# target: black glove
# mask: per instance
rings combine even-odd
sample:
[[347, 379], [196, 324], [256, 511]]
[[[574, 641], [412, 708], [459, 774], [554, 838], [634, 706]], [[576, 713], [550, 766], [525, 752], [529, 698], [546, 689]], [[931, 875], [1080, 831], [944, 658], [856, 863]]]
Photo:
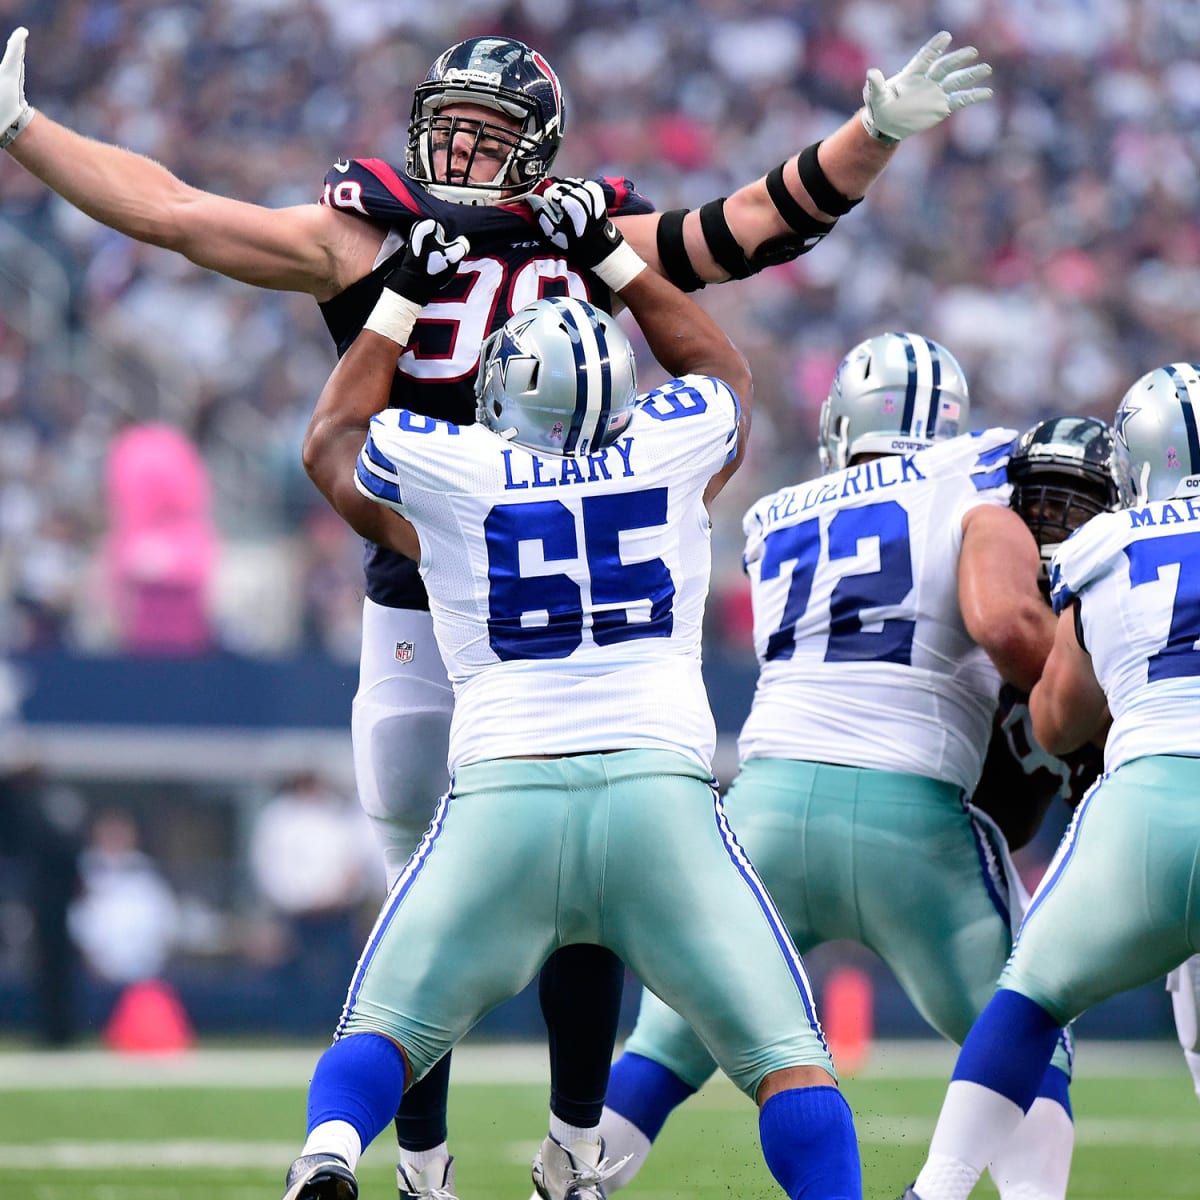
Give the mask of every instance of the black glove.
[[602, 187], [595, 180], [568, 179], [555, 182], [543, 193], [529, 197], [528, 202], [536, 213], [541, 236], [552, 245], [568, 254], [580, 266], [592, 269], [609, 257], [625, 240], [610, 220]]
[[383, 289], [363, 328], [380, 334], [402, 346], [407, 345], [423, 307], [454, 278], [459, 264], [469, 249], [468, 240], [461, 236], [447, 241], [445, 230], [438, 222], [428, 218], [414, 224], [399, 263], [385, 275]]
[[398, 264], [384, 277], [385, 288], [418, 305], [423, 307], [455, 277], [458, 265], [469, 251], [469, 243], [463, 235], [449, 240], [443, 226], [430, 217], [415, 223], [410, 231], [409, 239]]

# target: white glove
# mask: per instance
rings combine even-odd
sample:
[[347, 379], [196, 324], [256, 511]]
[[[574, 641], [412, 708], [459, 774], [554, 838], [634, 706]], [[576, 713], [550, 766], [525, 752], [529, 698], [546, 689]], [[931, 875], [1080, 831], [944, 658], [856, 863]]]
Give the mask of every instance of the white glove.
[[0, 149], [6, 149], [25, 128], [36, 112], [26, 101], [24, 93], [25, 47], [28, 31], [25, 27], [18, 27], [9, 38], [3, 58], [0, 62]]
[[868, 70], [863, 91], [862, 121], [868, 133], [878, 141], [893, 144], [910, 135], [932, 128], [955, 110], [993, 97], [991, 88], [973, 86], [991, 75], [992, 69], [988, 63], [974, 63], [979, 51], [971, 45], [945, 54], [953, 36], [948, 31], [941, 31], [931, 38], [900, 72], [886, 79], [878, 68]]

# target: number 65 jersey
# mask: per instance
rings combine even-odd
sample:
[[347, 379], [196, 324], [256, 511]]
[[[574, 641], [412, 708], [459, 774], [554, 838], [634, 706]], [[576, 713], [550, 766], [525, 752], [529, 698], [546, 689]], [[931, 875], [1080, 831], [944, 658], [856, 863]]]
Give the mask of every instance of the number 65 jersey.
[[1015, 432], [1004, 428], [961, 436], [914, 453], [887, 455], [764, 497], [746, 513], [744, 565], [751, 582], [755, 643], [760, 672], [752, 708], [739, 739], [739, 758], [787, 758], [906, 773], [953, 783], [970, 793], [978, 783], [1001, 681], [985, 652], [974, 643], [964, 625], [958, 602], [957, 575], [964, 514], [978, 504], [1007, 505], [1011, 493], [1005, 468]]
[[679, 751], [710, 771], [716, 733], [701, 674], [701, 627], [710, 574], [710, 533], [703, 493], [708, 480], [737, 452], [739, 407], [727, 385], [709, 377], [686, 376], [645, 395], [620, 440], [599, 453], [577, 458], [535, 454], [480, 425], [457, 426], [393, 408], [374, 417], [356, 471], [360, 491], [412, 521], [421, 542], [420, 572], [428, 592], [437, 640], [455, 693], [449, 768], [494, 758], [635, 748]]

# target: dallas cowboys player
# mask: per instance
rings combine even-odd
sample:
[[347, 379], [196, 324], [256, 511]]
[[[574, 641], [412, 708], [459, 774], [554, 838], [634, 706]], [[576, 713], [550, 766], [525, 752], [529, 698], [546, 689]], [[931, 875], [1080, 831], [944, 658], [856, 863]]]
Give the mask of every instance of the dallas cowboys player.
[[1142, 375], [1123, 397], [1114, 421], [1118, 439], [1130, 457], [1137, 499], [1124, 511], [1096, 516], [1060, 548], [1051, 565], [1052, 600], [1059, 615], [1054, 645], [1031, 699], [1035, 734], [1052, 753], [1077, 747], [1112, 720], [1105, 746], [1105, 773], [1081, 803], [1036, 893], [994, 996], [975, 1024], [960, 1053], [925, 1164], [906, 1196], [923, 1200], [966, 1200], [991, 1150], [1020, 1122], [1051, 1052], [1058, 1027], [1109, 996], [1151, 981], [1200, 949], [1200, 829], [1194, 816], [1200, 789], [1200, 434], [1200, 365], [1177, 362]]
[[[312, 294], [341, 353], [349, 346], [381, 293], [384, 276], [415, 222], [431, 215], [470, 239], [472, 248], [451, 286], [423, 313], [397, 366], [395, 389], [410, 410], [457, 423], [473, 419], [472, 384], [481, 343], [517, 309], [542, 295], [565, 294], [611, 306], [610, 287], [577, 255], [567, 255], [539, 240], [528, 200], [545, 186], [566, 125], [560, 82], [541, 54], [503, 36], [472, 38], [441, 54], [414, 95], [406, 165], [400, 168], [379, 159], [340, 159], [326, 176], [321, 203], [271, 210], [187, 186], [157, 162], [73, 132], [27, 104], [24, 91], [26, 29], [11, 35], [0, 68], [0, 148], [77, 208], [126, 235], [177, 251], [199, 265], [257, 286]], [[646, 262], [685, 288], [750, 275], [809, 250], [863, 196], [903, 138], [932, 127], [952, 112], [992, 95], [981, 83], [991, 71], [971, 47], [953, 50], [944, 31], [930, 40], [897, 75], [868, 72], [862, 109], [829, 136], [728, 197], [658, 215], [625, 179], [598, 179], [615, 222]], [[426, 826], [433, 797], [441, 791], [452, 694], [435, 642], [425, 594], [414, 564], [384, 547], [368, 547], [360, 675], [352, 722], [357, 789], [384, 845], [389, 877], [394, 880]], [[554, 1111], [570, 1126], [595, 1122], [604, 1090], [621, 984], [621, 964], [598, 949], [568, 949], [542, 975], [542, 999], [551, 1033]], [[396, 1124], [402, 1147], [399, 1180], [403, 1197], [453, 1185], [445, 1131], [445, 1065], [408, 1096]]]
[[[1037, 591], [1039, 553], [1027, 526], [1011, 508], [1005, 467], [1015, 434], [1006, 428], [959, 436], [970, 412], [966, 381], [955, 359], [938, 343], [912, 333], [867, 338], [844, 357], [821, 415], [820, 450], [825, 477], [765, 496], [743, 519], [760, 674], [753, 705], [738, 742], [742, 766], [726, 800], [731, 822], [770, 890], [801, 953], [827, 940], [850, 939], [871, 948], [889, 965], [920, 1012], [944, 1036], [960, 1042], [989, 996], [1011, 947], [1017, 886], [1001, 835], [965, 803], [980, 775], [1000, 678], [1022, 689], [1033, 685], [1052, 640], [1053, 616]], [[613, 1070], [601, 1131], [612, 1154], [633, 1156], [609, 1187], [629, 1182], [671, 1109], [702, 1085], [715, 1067], [700, 1038], [658, 998], [645, 994], [635, 1030]], [[1042, 1082], [1043, 1103], [993, 1164], [1002, 1196], [1064, 1196], [1072, 1141], [1067, 1101], [1068, 1054], [1065, 1044]]]
[[[403, 1086], [429, 1069], [491, 1006], [520, 989], [555, 946], [577, 942], [605, 944], [696, 1024], [731, 1077], [760, 1104], [763, 1155], [789, 1197], [861, 1197], [861, 1178], [852, 1119], [835, 1081], [800, 960], [726, 819], [710, 773], [715, 731], [700, 671], [701, 624], [709, 577], [709, 499], [734, 469], [745, 434], [750, 379], [740, 356], [706, 314], [617, 240], [605, 264], [657, 357], [678, 378], [638, 399], [631, 348], [612, 318], [575, 299], [543, 299], [516, 314], [486, 342], [476, 383], [478, 425], [458, 426], [386, 406], [398, 347], [407, 343], [430, 284], [448, 278], [467, 245], [423, 221], [363, 331], [329, 379], [306, 436], [305, 465], [323, 495], [361, 534], [419, 561], [456, 697], [450, 740], [451, 787], [385, 905], [354, 977], [337, 1039], [317, 1065], [309, 1096], [309, 1136], [289, 1172], [286, 1200], [354, 1200], [357, 1156], [391, 1117]], [[533, 1177], [540, 1193], [603, 1200], [602, 1182], [613, 1168], [599, 1143], [561, 1144], [552, 1135], [544, 1141]], [[575, 232], [553, 189], [547, 195], [549, 233], [573, 245]]]

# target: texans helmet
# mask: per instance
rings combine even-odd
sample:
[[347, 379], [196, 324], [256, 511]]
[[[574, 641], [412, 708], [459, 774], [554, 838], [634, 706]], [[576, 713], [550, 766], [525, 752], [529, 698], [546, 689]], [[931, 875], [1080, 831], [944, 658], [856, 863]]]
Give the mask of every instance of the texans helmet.
[[917, 334], [889, 332], [869, 338], [852, 348], [842, 360], [820, 414], [818, 448], [822, 471], [841, 470], [858, 454], [900, 453], [920, 449], [965, 431], [969, 414], [969, 396], [965, 375], [955, 357], [939, 343]]
[[[415, 91], [408, 131], [407, 171], [437, 198], [458, 203], [486, 205], [516, 200], [529, 194], [547, 175], [562, 140], [565, 119], [563, 96], [556, 74], [542, 56], [518, 40], [486, 35], [455, 44], [440, 55]], [[435, 152], [443, 151], [463, 132], [473, 138], [466, 166], [452, 172], [448, 154], [440, 175], [435, 166]], [[446, 106], [468, 104], [492, 109], [519, 123], [515, 131], [506, 124], [442, 114]], [[494, 156], [498, 149], [507, 153], [493, 178], [475, 183], [467, 178], [482, 146], [487, 145]]]
[[1136, 381], [1125, 394], [1118, 407], [1114, 421], [1116, 438], [1131, 459], [1136, 502], [1191, 496], [1200, 497], [1200, 363], [1177, 362], [1151, 370]]
[[1092, 516], [1128, 506], [1134, 498], [1129, 454], [1106, 423], [1093, 417], [1059, 416], [1038, 422], [1019, 437], [1009, 459], [1008, 475], [1012, 488], [1011, 506], [1019, 513], [1035, 537], [1041, 551], [1043, 583], [1047, 578], [1048, 563], [1057, 547]]
[[504, 438], [533, 451], [564, 456], [582, 456], [610, 446], [628, 425], [638, 400], [634, 349], [612, 316], [577, 298], [543, 298], [520, 310], [484, 342], [476, 384], [477, 420]]

